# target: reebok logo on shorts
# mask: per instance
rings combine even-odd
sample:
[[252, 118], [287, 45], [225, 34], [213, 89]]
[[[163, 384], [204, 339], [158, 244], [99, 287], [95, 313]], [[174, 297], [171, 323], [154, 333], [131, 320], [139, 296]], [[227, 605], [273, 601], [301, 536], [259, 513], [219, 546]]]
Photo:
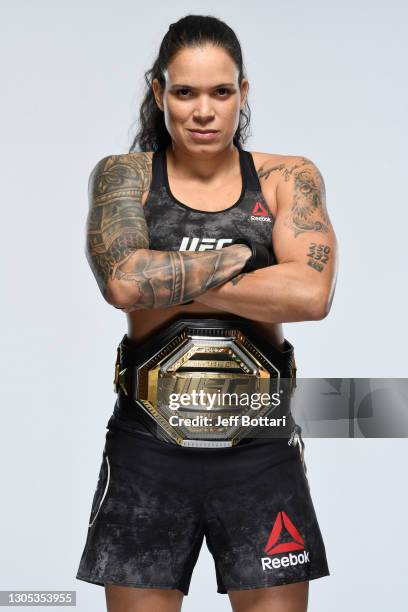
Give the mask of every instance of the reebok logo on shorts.
[[260, 201], [256, 201], [254, 206], [252, 210], [252, 213], [250, 219], [252, 221], [265, 221], [271, 223], [271, 219], [267, 211]]
[[[278, 513], [267, 542], [263, 551], [270, 556], [261, 558], [262, 570], [271, 569], [276, 569], [310, 562], [309, 556], [309, 552], [305, 550], [305, 542], [301, 535], [286, 513], [282, 511]], [[282, 536], [288, 535], [292, 538], [288, 541], [279, 542]], [[269, 558], [272, 556], [281, 553], [288, 553], [290, 554], [277, 558]], [[293, 553], [298, 550], [304, 551], [300, 553]]]

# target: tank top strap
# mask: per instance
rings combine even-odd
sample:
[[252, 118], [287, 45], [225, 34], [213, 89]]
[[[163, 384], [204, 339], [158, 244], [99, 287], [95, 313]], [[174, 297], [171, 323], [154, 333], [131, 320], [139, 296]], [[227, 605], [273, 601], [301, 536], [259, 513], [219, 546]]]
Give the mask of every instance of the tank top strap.
[[152, 175], [151, 179], [150, 190], [154, 191], [158, 191], [165, 183], [164, 164], [164, 159], [163, 157], [164, 153], [164, 149], [160, 149], [153, 152], [152, 159]]
[[244, 175], [245, 184], [247, 190], [252, 191], [261, 191], [261, 187], [255, 166], [252, 154], [248, 151], [243, 149], [239, 149], [241, 158], [242, 168]]

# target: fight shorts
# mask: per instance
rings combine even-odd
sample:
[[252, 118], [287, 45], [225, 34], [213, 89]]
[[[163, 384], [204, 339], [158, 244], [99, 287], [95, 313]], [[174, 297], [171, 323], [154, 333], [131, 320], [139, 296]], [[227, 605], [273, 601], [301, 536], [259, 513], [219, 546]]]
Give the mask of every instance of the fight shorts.
[[[140, 423], [127, 417], [123, 402], [128, 402], [127, 409], [131, 411], [132, 399], [119, 391], [118, 400], [108, 422], [98, 479], [91, 506], [86, 539], [76, 578], [102, 586], [108, 584], [142, 588], [178, 589], [187, 596], [193, 570], [204, 539], [214, 560], [218, 593], [224, 594], [231, 590], [262, 588], [311, 580], [329, 575], [324, 543], [311, 497], [304, 455], [304, 441], [298, 428], [288, 437], [247, 437], [233, 446], [210, 448], [181, 446], [154, 435]], [[293, 351], [288, 350], [288, 362], [293, 363]]]

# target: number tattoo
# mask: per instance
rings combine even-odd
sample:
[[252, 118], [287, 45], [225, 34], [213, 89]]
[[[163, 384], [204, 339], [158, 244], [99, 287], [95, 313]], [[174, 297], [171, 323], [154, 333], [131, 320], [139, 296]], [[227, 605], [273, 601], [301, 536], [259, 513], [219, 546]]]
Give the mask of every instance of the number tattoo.
[[325, 268], [325, 264], [328, 262], [331, 249], [328, 245], [319, 244], [312, 242], [309, 246], [309, 250], [307, 254], [307, 265], [308, 265], [321, 273]]

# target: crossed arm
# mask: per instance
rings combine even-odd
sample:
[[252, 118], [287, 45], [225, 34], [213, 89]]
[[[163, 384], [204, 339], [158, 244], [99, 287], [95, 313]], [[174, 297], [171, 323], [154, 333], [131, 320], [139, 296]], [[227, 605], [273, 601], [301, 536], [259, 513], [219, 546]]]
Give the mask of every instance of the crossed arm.
[[141, 202], [142, 193], [149, 189], [151, 178], [151, 157], [146, 153], [106, 156], [94, 167], [89, 180], [89, 207], [86, 236], [86, 255], [103, 296], [110, 304], [127, 312], [140, 309], [163, 308], [191, 300], [247, 318], [271, 323], [322, 319], [329, 313], [334, 294], [337, 272], [337, 241], [327, 212], [324, 181], [318, 168], [308, 158], [291, 156], [283, 163], [275, 166], [266, 163], [258, 171], [258, 177], [267, 179], [274, 171], [280, 173], [276, 196], [278, 207], [272, 234], [277, 265], [244, 274], [240, 272], [250, 256], [250, 249], [244, 245], [232, 245], [219, 250], [200, 252], [158, 251], [149, 249], [148, 230]]
[[337, 241], [327, 212], [324, 180], [319, 170], [312, 161], [304, 157], [288, 156], [284, 163], [277, 165], [265, 163], [258, 171], [258, 176], [267, 180], [273, 172], [280, 174], [276, 192], [277, 212], [272, 233], [274, 250], [278, 264], [246, 274], [241, 274], [220, 286], [209, 290], [194, 300], [209, 307], [227, 310], [232, 313], [249, 319], [272, 323], [314, 320], [321, 320], [329, 313], [334, 295], [337, 273]]
[[86, 229], [86, 255], [101, 292], [108, 303], [127, 312], [144, 309], [163, 308], [183, 303], [197, 297], [210, 289], [221, 285], [237, 275], [251, 255], [249, 247], [242, 245], [232, 245], [219, 250], [200, 252], [158, 251], [149, 249], [149, 237], [141, 199], [143, 192], [149, 189], [151, 178], [151, 158], [146, 152], [107, 156], [99, 161], [91, 172], [88, 185], [89, 207]]

